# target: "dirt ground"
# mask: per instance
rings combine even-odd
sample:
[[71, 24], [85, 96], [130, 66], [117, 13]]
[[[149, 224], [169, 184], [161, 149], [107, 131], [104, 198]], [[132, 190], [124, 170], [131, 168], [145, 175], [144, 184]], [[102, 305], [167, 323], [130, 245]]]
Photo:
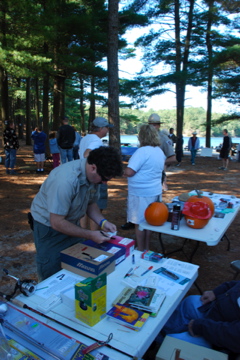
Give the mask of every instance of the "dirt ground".
[[[0, 190], [1, 210], [0, 233], [0, 274], [1, 278], [0, 291], [9, 294], [13, 291], [16, 281], [5, 276], [2, 269], [6, 268], [11, 275], [24, 279], [29, 279], [37, 280], [35, 262], [35, 250], [32, 233], [27, 220], [27, 215], [32, 200], [43, 182], [52, 168], [51, 160], [46, 162], [46, 170], [44, 174], [36, 174], [32, 151], [32, 147], [21, 144], [17, 157], [17, 176], [6, 175], [3, 161], [0, 165]], [[189, 155], [185, 155], [180, 167], [171, 167], [168, 172], [168, 191], [163, 193], [163, 201], [170, 202], [173, 197], [192, 190], [196, 188], [201, 190], [234, 195], [239, 197], [240, 172], [240, 163], [235, 160], [231, 161], [228, 171], [217, 170], [223, 164], [215, 157], [197, 157], [195, 166], [191, 166]], [[240, 243], [239, 239], [240, 223], [239, 213], [227, 232], [231, 245], [230, 250], [227, 252], [227, 241], [223, 240], [216, 246], [210, 247], [201, 242], [192, 262], [200, 266], [198, 281], [200, 288], [204, 290], [213, 288], [222, 282], [233, 279], [234, 271], [229, 267], [232, 260], [240, 259]], [[109, 182], [109, 198], [108, 207], [104, 214], [107, 219], [117, 225], [119, 235], [135, 239], [134, 230], [125, 231], [121, 229], [121, 225], [125, 223], [126, 217], [127, 179], [119, 178]], [[183, 239], [171, 238], [166, 235], [162, 238], [167, 242], [167, 252], [181, 243]], [[151, 244], [151, 250], [162, 252], [156, 232], [152, 237]], [[172, 256], [186, 262], [186, 257], [181, 251]], [[186, 245], [186, 254], [190, 251], [196, 242], [190, 240]], [[194, 285], [189, 293], [198, 294], [198, 289]]]

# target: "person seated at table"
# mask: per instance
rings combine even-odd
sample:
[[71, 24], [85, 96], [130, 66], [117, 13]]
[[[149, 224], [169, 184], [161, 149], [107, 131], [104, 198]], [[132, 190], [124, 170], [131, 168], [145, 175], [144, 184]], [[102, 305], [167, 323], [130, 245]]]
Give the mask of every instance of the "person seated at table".
[[181, 302], [167, 322], [156, 339], [158, 343], [162, 342], [166, 334], [176, 338], [205, 347], [218, 349], [229, 353], [240, 354], [240, 281], [231, 281], [224, 283], [213, 290], [204, 292], [202, 296], [196, 295], [192, 295], [187, 297]]
[[140, 129], [138, 137], [140, 146], [132, 156], [124, 172], [124, 176], [128, 177], [128, 198], [127, 221], [135, 224], [135, 231], [138, 250], [142, 251], [149, 249], [149, 245], [151, 233], [150, 229], [141, 231], [138, 229], [138, 225], [145, 220], [144, 215], [145, 210], [150, 203], [157, 201], [161, 201], [162, 189], [161, 179], [165, 161], [166, 158], [160, 146], [160, 141], [156, 129], [150, 125], [142, 125]]

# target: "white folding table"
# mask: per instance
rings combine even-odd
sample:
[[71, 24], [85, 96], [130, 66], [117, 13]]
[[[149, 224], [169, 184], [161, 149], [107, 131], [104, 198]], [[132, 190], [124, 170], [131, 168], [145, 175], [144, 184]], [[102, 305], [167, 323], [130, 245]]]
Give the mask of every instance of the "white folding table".
[[[212, 217], [208, 223], [204, 228], [200, 229], [195, 229], [188, 226], [185, 221], [184, 216], [181, 220], [179, 230], [171, 230], [171, 222], [166, 222], [161, 226], [153, 226], [149, 224], [145, 221], [139, 224], [139, 229], [144, 231], [144, 229], [159, 233], [159, 238], [160, 244], [162, 248], [162, 253], [166, 256], [178, 251], [183, 251], [186, 239], [196, 241], [196, 245], [193, 250], [188, 260], [188, 261], [192, 262], [193, 257], [201, 241], [209, 246], [216, 246], [224, 237], [228, 240], [228, 245], [227, 250], [231, 249], [230, 248], [230, 241], [226, 234], [226, 232], [233, 221], [237, 215], [240, 206], [236, 206], [233, 212], [226, 213], [223, 218]], [[162, 239], [161, 234], [164, 234], [182, 238], [185, 239], [183, 245], [170, 252], [166, 252], [165, 246]], [[231, 202], [231, 196], [221, 195], [223, 198], [227, 197]], [[215, 194], [218, 196], [220, 194]]]
[[[62, 303], [47, 313], [47, 316], [57, 321], [57, 325], [52, 321], [51, 326], [61, 327], [61, 331], [74, 337], [74, 338], [87, 344], [92, 343], [96, 340], [105, 341], [111, 332], [114, 336], [109, 345], [111, 347], [105, 346], [101, 352], [115, 359], [121, 360], [134, 359], [141, 359], [144, 354], [177, 306], [186, 294], [196, 279], [198, 274], [198, 266], [191, 264], [194, 268], [194, 273], [186, 286], [182, 290], [178, 290], [172, 295], [166, 298], [156, 318], [150, 317], [139, 332], [134, 331], [126, 328], [105, 318], [93, 327], [90, 327], [75, 318], [75, 313], [74, 308], [70, 308]], [[133, 265], [131, 256], [130, 256], [117, 266], [114, 272], [107, 276], [107, 311], [112, 307], [112, 303], [116, 297], [126, 285], [122, 283], [124, 276]], [[32, 297], [26, 297], [20, 294], [17, 298], [35, 310], [43, 300], [38, 291]], [[135, 260], [135, 264], [153, 265], [152, 271], [162, 265], [159, 263], [150, 263], [140, 258], [141, 252], [134, 250]], [[63, 270], [40, 283], [42, 289], [43, 287], [60, 274], [72, 275], [74, 274], [66, 270]], [[74, 275], [77, 279], [81, 280], [84, 278], [75, 274]], [[160, 262], [164, 265], [165, 258]], [[31, 314], [30, 310], [25, 311]], [[64, 326], [59, 326], [60, 322]]]

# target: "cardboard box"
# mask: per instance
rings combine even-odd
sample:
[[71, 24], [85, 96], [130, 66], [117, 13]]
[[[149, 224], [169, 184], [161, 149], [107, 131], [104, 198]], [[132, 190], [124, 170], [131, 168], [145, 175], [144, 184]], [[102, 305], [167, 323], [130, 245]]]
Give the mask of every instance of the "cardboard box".
[[82, 321], [92, 327], [106, 316], [106, 273], [105, 273], [95, 278], [88, 278], [79, 283], [75, 284], [75, 312], [76, 318]]
[[127, 238], [124, 238], [119, 236], [115, 236], [111, 238], [109, 242], [115, 245], [116, 245], [120, 246], [124, 248], [126, 252], [126, 257], [127, 257], [133, 253], [135, 245], [135, 240]]
[[[155, 360], [174, 360], [180, 358], [186, 360], [228, 360], [228, 355], [221, 352], [217, 351], [201, 346], [197, 345], [178, 339], [168, 336], [166, 336], [156, 356]], [[176, 357], [176, 351], [180, 349], [180, 353], [178, 357]]]
[[126, 258], [126, 248], [122, 247], [123, 246], [116, 245], [108, 241], [102, 242], [104, 243], [99, 244], [91, 240], [85, 240], [83, 243], [89, 246], [95, 247], [96, 248], [110, 253], [114, 255], [115, 261], [115, 265], [117, 265], [121, 262]]
[[91, 247], [81, 243], [78, 243], [60, 252], [61, 258], [61, 267], [70, 271], [85, 277], [95, 277], [104, 273], [109, 274], [115, 270], [115, 258], [113, 254]]

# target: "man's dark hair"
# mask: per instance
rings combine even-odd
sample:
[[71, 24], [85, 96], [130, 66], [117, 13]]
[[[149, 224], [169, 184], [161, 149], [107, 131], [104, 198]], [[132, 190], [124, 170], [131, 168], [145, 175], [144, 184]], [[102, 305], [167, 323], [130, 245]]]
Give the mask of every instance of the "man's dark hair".
[[88, 156], [87, 161], [89, 164], [95, 164], [97, 168], [97, 173], [101, 176], [105, 177], [106, 178], [110, 178], [118, 176], [121, 176], [123, 171], [122, 167], [121, 154], [116, 148], [108, 146], [107, 147], [103, 146], [100, 147], [91, 151]]

